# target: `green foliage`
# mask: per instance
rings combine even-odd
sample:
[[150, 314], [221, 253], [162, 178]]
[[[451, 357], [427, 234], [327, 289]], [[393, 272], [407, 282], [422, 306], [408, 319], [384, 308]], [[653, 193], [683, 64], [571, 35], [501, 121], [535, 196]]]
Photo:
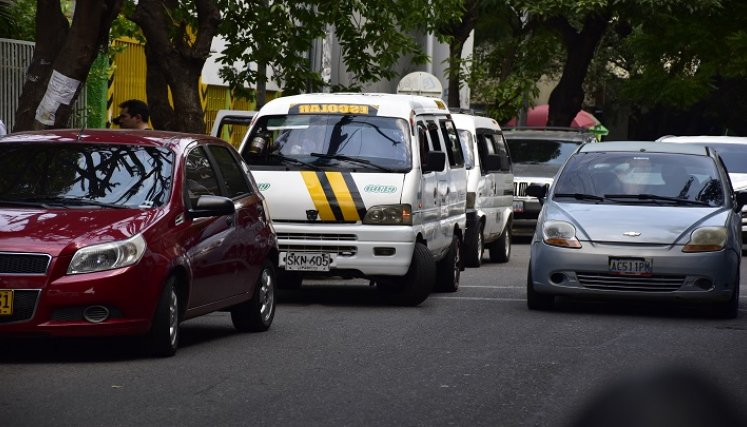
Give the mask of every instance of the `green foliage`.
[[36, 0], [0, 0], [0, 38], [6, 38], [20, 40], [31, 41], [35, 41], [35, 26], [36, 4]]
[[320, 89], [326, 84], [319, 73], [312, 70], [308, 53], [313, 43], [334, 32], [341, 47], [341, 57], [347, 68], [354, 75], [352, 90], [366, 83], [394, 77], [393, 66], [403, 57], [408, 57], [414, 63], [424, 63], [427, 58], [409, 34], [414, 31], [426, 31], [434, 29], [443, 19], [449, 19], [460, 13], [462, 0], [392, 0], [333, 2], [318, 0], [299, 2], [288, 0], [273, 1], [261, 0], [219, 0], [224, 16], [220, 32], [228, 44], [218, 61], [225, 66], [220, 73], [235, 91], [248, 95], [246, 87], [255, 83], [261, 77], [254, 67], [237, 66], [233, 64], [268, 64], [273, 75], [286, 94]]

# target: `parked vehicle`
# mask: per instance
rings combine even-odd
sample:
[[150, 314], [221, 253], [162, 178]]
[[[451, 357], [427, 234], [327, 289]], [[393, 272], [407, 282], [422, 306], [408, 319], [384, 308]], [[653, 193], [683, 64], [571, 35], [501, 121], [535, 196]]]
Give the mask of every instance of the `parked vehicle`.
[[236, 110], [218, 110], [209, 135], [223, 139], [236, 147], [238, 147], [248, 131], [253, 117], [256, 115], [256, 111]]
[[467, 228], [464, 238], [464, 246], [463, 250], [465, 265], [469, 267], [480, 267], [485, 246], [489, 249], [490, 260], [494, 262], [508, 262], [511, 252], [511, 231], [513, 192], [513, 177], [511, 159], [500, 127], [495, 120], [485, 117], [463, 114], [453, 114], [452, 117], [457, 128], [464, 153], [467, 173], [467, 189], [466, 208]]
[[0, 220], [0, 334], [31, 333], [72, 336], [143, 335], [147, 351], [158, 356], [174, 355], [179, 343], [179, 324], [185, 320], [217, 310], [229, 310], [233, 324], [239, 331], [261, 331], [269, 329], [275, 313], [275, 266], [277, 262], [277, 240], [262, 196], [238, 153], [224, 141], [206, 136], [164, 132], [99, 130], [54, 130], [13, 134], [0, 139]]
[[260, 188], [267, 199], [280, 244], [279, 284], [291, 288], [301, 286], [304, 276], [315, 275], [369, 278], [397, 304], [417, 305], [426, 299], [435, 286], [445, 291], [457, 291], [462, 268], [461, 247], [465, 225], [466, 176], [463, 156], [456, 129], [447, 108], [441, 100], [411, 95], [373, 94], [309, 94], [279, 98], [269, 102], [260, 110], [248, 136], [241, 146], [242, 156], [251, 166]]
[[731, 318], [738, 316], [738, 308], [742, 238], [740, 211], [747, 201], [747, 192], [733, 192], [721, 156], [709, 147], [695, 145], [627, 141], [583, 145], [567, 160], [552, 186], [531, 184], [526, 192], [545, 201], [531, 245], [527, 284], [528, 305], [530, 309], [551, 309], [556, 295], [698, 301], [710, 303], [716, 315]]
[[551, 184], [555, 175], [563, 163], [581, 144], [596, 141], [596, 135], [587, 129], [575, 128], [506, 128], [503, 133], [505, 138], [508, 143], [513, 162], [514, 186], [513, 218], [512, 227], [513, 234], [517, 236], [531, 236], [534, 232], [541, 206], [537, 199], [526, 194], [526, 188], [531, 183], [538, 183]]
[[[717, 151], [721, 156], [724, 162], [734, 191], [743, 191], [747, 190], [747, 137], [725, 136], [666, 136], [656, 140], [660, 142], [678, 143], [707, 145]], [[742, 221], [742, 235], [743, 245], [742, 250], [747, 252], [747, 208], [743, 208], [741, 213]]]

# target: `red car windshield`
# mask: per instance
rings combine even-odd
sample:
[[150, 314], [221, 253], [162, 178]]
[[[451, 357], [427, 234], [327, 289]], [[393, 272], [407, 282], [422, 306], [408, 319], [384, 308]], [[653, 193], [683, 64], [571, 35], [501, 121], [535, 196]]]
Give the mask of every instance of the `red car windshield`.
[[114, 145], [49, 142], [0, 144], [0, 202], [39, 203], [58, 205], [95, 205], [128, 208], [147, 208], [160, 206], [167, 202], [171, 187], [174, 157], [171, 152], [163, 148], [128, 145]]

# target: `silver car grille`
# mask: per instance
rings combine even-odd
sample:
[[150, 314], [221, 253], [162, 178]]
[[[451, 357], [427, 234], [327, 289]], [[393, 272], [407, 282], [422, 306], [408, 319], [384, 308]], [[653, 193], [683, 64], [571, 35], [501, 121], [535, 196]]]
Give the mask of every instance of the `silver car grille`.
[[526, 182], [518, 182], [514, 181], [513, 186], [514, 184], [514, 196], [525, 197], [526, 195], [526, 189], [530, 183]]
[[357, 247], [353, 246], [331, 245], [330, 246], [316, 245], [281, 244], [280, 244], [278, 249], [282, 252], [293, 252], [300, 253], [298, 252], [311, 253], [327, 253], [340, 256], [353, 256], [357, 254]]
[[354, 234], [333, 234], [311, 233], [277, 233], [278, 240], [309, 241], [309, 240], [322, 241], [353, 241], [357, 240], [357, 236]]
[[576, 275], [579, 282], [582, 286], [589, 289], [604, 290], [647, 292], [672, 292], [677, 290], [684, 284], [685, 276], [666, 276], [662, 275], [646, 276], [623, 276], [604, 273], [593, 273], [577, 272]]

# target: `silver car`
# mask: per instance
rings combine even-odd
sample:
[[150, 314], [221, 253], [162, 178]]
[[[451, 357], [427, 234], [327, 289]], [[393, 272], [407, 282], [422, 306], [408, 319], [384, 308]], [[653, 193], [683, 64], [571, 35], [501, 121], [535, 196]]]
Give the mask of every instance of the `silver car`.
[[716, 152], [706, 146], [628, 141], [582, 145], [564, 164], [552, 186], [531, 184], [526, 192], [544, 201], [532, 243], [527, 282], [528, 305], [530, 309], [552, 309], [556, 295], [684, 300], [710, 302], [715, 315], [730, 318], [737, 317], [742, 237], [740, 211], [747, 200], [747, 192], [733, 192], [723, 161]]

